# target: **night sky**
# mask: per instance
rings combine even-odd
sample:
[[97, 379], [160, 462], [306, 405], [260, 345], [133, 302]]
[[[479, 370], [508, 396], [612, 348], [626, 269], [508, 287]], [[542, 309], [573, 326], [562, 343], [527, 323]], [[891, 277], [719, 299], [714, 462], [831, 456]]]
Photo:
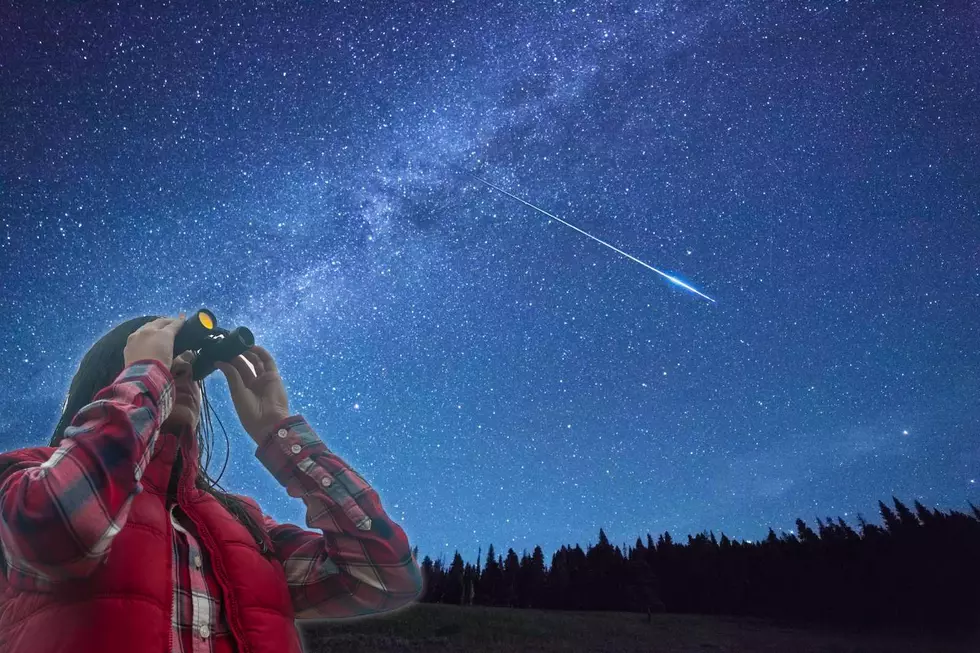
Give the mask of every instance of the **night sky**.
[[[278, 361], [293, 412], [304, 415], [327, 445], [367, 479], [422, 555], [476, 561], [477, 550], [543, 547], [547, 563], [562, 544], [595, 544], [600, 526], [618, 546], [669, 530], [676, 540], [705, 529], [750, 541], [828, 516], [879, 523], [876, 501], [893, 496], [949, 510], [980, 502], [980, 2], [754, 2], [261, 2], [40, 3], [7, 0], [0, 13], [0, 449], [47, 445], [81, 356], [106, 331], [131, 317], [211, 308], [222, 327], [247, 326]], [[209, 397], [232, 442], [222, 486], [254, 496], [273, 518], [303, 525], [305, 511], [254, 458], [255, 445], [240, 429], [222, 374], [207, 378]], [[715, 298], [714, 304], [473, 178], [477, 175]], [[214, 474], [225, 457], [224, 439], [217, 422]]]

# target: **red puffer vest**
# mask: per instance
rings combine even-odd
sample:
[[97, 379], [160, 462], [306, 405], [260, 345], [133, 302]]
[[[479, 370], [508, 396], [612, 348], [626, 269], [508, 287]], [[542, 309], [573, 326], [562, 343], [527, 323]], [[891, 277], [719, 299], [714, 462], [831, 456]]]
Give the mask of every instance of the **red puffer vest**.
[[[88, 578], [70, 581], [53, 593], [17, 591], [0, 573], [0, 652], [9, 653], [171, 653], [172, 563], [172, 527], [166, 509], [166, 497], [180, 437], [182, 454], [176, 501], [198, 528], [200, 542], [209, 555], [221, 587], [228, 623], [240, 653], [302, 653], [303, 649], [297, 632], [283, 568], [279, 561], [264, 557], [249, 531], [208, 494], [193, 485], [198, 471], [198, 452], [195, 434], [185, 431], [179, 436], [162, 432], [157, 438], [154, 455], [140, 480], [144, 490], [135, 496], [126, 524], [115, 537], [104, 564]], [[40, 447], [16, 451], [17, 460], [47, 460], [56, 448]], [[252, 501], [248, 507], [261, 525], [259, 507]]]

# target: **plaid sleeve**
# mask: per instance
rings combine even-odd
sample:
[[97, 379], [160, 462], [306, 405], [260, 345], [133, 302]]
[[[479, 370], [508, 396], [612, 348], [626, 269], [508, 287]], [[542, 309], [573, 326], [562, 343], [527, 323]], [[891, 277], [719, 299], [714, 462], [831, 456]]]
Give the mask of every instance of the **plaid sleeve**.
[[422, 574], [403, 529], [392, 521], [381, 506], [377, 492], [345, 462], [326, 447], [302, 416], [296, 415], [280, 422], [256, 452], [256, 456], [291, 496], [302, 499], [306, 506], [306, 525], [321, 530], [322, 534], [305, 530], [293, 524], [278, 524], [270, 517], [262, 515], [276, 554], [284, 568], [296, 619], [313, 619], [355, 617], [391, 611], [416, 601], [423, 589]]
[[143, 490], [139, 480], [150, 459], [159, 428], [171, 411], [173, 403], [173, 376], [160, 361], [146, 359], [132, 363], [75, 415], [59, 445], [46, 460], [32, 460], [13, 451], [0, 456], [0, 521], [0, 545], [2, 549], [4, 574], [10, 584], [21, 589], [45, 590], [61, 580], [84, 577], [94, 572], [106, 554], [114, 537], [124, 527], [134, 495]]

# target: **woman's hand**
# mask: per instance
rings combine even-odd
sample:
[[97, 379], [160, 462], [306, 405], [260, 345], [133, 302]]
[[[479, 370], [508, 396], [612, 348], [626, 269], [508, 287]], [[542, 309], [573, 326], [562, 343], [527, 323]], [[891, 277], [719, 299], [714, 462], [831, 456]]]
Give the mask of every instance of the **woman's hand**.
[[185, 313], [181, 312], [177, 318], [161, 317], [146, 323], [128, 336], [126, 345], [124, 349], [124, 362], [125, 368], [139, 360], [154, 359], [159, 361], [169, 369], [173, 363], [173, 355], [174, 341], [177, 333], [185, 322]]
[[[264, 440], [272, 434], [272, 428], [279, 422], [289, 416], [288, 402], [285, 389], [276, 364], [270, 353], [261, 346], [253, 345], [250, 349], [234, 359], [231, 363], [217, 362], [214, 366], [224, 374], [228, 382], [233, 402], [242, 425], [245, 430], [259, 446]], [[247, 366], [246, 359], [254, 368], [254, 372]]]

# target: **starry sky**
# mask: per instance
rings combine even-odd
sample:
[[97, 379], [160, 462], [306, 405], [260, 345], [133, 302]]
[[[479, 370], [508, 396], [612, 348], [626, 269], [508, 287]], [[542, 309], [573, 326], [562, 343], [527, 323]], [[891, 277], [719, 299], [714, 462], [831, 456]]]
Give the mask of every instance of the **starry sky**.
[[[0, 322], [0, 449], [47, 445], [81, 356], [102, 334], [129, 317], [210, 308], [222, 327], [247, 326], [278, 361], [294, 413], [303, 414], [329, 447], [366, 478], [422, 555], [475, 561], [478, 548], [545, 550], [596, 542], [600, 526], [619, 545], [668, 530], [677, 538], [707, 529], [750, 541], [826, 515], [877, 522], [877, 501], [893, 496], [949, 510], [980, 502], [980, 171], [980, 3], [660, 1], [191, 2], [99, 3], [6, 1], [0, 26]], [[211, 401], [232, 442], [222, 486], [254, 497], [274, 518], [303, 525], [304, 509], [260, 465], [236, 415], [220, 372], [206, 380]], [[712, 296], [711, 303], [574, 230], [473, 179], [470, 172]], [[225, 457], [224, 439], [216, 423], [215, 473]]]

